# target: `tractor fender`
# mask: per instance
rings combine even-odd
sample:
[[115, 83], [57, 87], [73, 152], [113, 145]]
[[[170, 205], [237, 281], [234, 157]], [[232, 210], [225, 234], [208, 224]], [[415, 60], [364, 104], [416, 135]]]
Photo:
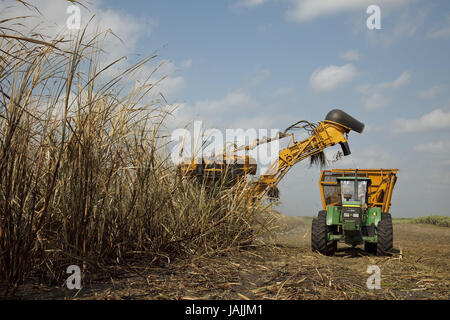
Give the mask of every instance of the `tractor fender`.
[[381, 208], [379, 207], [374, 207], [369, 209], [368, 208], [367, 216], [365, 224], [367, 226], [371, 226], [369, 225], [374, 224], [376, 228], [377, 226], [378, 228], [378, 224], [381, 219]]
[[327, 210], [326, 211], [324, 210], [321, 212], [326, 212], [327, 220], [326, 218], [327, 226], [329, 226], [336, 225], [340, 223], [340, 211], [338, 207], [334, 206], [328, 206]]

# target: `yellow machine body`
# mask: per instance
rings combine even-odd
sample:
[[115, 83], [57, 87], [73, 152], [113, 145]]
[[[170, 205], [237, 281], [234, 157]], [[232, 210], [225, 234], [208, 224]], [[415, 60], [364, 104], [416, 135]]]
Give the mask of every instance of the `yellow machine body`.
[[389, 212], [394, 187], [397, 180], [397, 175], [398, 169], [335, 169], [331, 170], [322, 170], [319, 181], [319, 186], [324, 210], [327, 210], [328, 206], [333, 206], [340, 205], [341, 199], [338, 177], [346, 177], [344, 176], [354, 177], [356, 172], [357, 177], [365, 177], [370, 178], [371, 182], [368, 187], [368, 208], [376, 207], [380, 207], [382, 212]]
[[[353, 130], [362, 133], [364, 125], [341, 110], [335, 109], [328, 113], [324, 121], [313, 124], [308, 123], [311, 129], [309, 137], [301, 141], [296, 141], [293, 133], [287, 133], [288, 129], [275, 138], [266, 140], [265, 143], [278, 139], [289, 137], [291, 139], [288, 146], [279, 152], [279, 156], [269, 167], [265, 174], [262, 174], [259, 179], [251, 184], [249, 190], [253, 199], [260, 200], [271, 190], [275, 188], [290, 168], [300, 161], [323, 152], [324, 149], [339, 144], [341, 145], [345, 155], [351, 154], [347, 142], [349, 132]], [[250, 150], [253, 146], [245, 146], [222, 155], [223, 161], [218, 162], [213, 159], [192, 159], [181, 163], [179, 167], [184, 175], [201, 177], [212, 180], [216, 179], [225, 172], [236, 181], [246, 181], [246, 176], [256, 174], [256, 162], [247, 155], [241, 156], [236, 154], [237, 150]]]

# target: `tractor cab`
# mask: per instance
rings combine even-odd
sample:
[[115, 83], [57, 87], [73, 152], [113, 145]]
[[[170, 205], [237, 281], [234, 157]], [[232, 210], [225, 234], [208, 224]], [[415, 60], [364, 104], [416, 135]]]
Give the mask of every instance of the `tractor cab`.
[[368, 196], [368, 187], [371, 182], [370, 178], [360, 177], [338, 177], [337, 180], [340, 186], [342, 207], [341, 208], [341, 214], [340, 221], [342, 224], [343, 230], [346, 237], [346, 242], [353, 244], [359, 243], [361, 241], [360, 234], [362, 227], [366, 220], [365, 213], [366, 213]]
[[337, 179], [340, 185], [341, 201], [343, 207], [348, 206], [364, 208], [365, 204], [367, 203], [368, 187], [370, 186], [371, 180], [370, 178], [362, 177], [338, 177]]

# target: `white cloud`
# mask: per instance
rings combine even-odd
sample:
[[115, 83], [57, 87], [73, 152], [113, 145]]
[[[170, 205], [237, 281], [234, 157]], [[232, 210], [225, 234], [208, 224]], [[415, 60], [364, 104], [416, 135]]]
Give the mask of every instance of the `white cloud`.
[[290, 95], [293, 91], [293, 88], [291, 87], [279, 87], [274, 93], [274, 97], [282, 97]]
[[351, 81], [357, 74], [357, 69], [351, 64], [347, 64], [342, 66], [336, 66], [332, 65], [324, 68], [319, 68], [315, 70], [312, 74], [310, 78], [310, 86], [316, 91], [328, 91], [334, 89], [343, 85], [347, 82]]
[[340, 56], [343, 59], [351, 61], [358, 61], [360, 57], [359, 58], [359, 53], [355, 50], [349, 50], [349, 51], [341, 53]]
[[388, 82], [383, 82], [375, 85], [371, 85], [367, 84], [360, 86], [357, 89], [360, 93], [365, 94], [369, 94], [378, 93], [383, 90], [388, 89], [395, 89], [407, 84], [410, 80], [411, 76], [409, 72], [403, 72], [402, 74], [398, 76], [395, 80]]
[[420, 152], [430, 153], [437, 154], [450, 153], [450, 141], [440, 141], [438, 142], [434, 142], [425, 144], [421, 144], [414, 146], [414, 150]]
[[263, 68], [257, 68], [255, 72], [253, 72], [248, 83], [252, 86], [257, 86], [261, 84], [269, 78], [271, 74], [270, 70]]
[[[94, 1], [88, 5], [89, 10], [79, 5], [81, 13], [81, 31], [89, 22], [86, 39], [90, 39], [99, 32], [109, 31], [113, 33], [101, 38], [101, 48], [104, 53], [100, 58], [101, 68], [124, 56], [129, 57], [135, 53], [139, 42], [150, 36], [159, 23], [151, 17], [133, 15], [126, 12], [100, 7], [100, 1]], [[19, 4], [12, 6], [0, 0], [0, 9], [5, 17], [30, 15], [34, 17], [21, 21], [23, 25], [21, 31], [27, 34], [34, 26], [39, 25], [38, 29], [32, 30], [36, 33], [39, 29], [49, 39], [54, 39], [63, 36], [70, 39], [75, 37], [65, 24], [69, 16], [66, 12], [67, 7], [72, 3], [65, 1], [41, 0], [27, 0], [27, 2], [39, 8], [40, 15], [31, 9]], [[186, 81], [182, 76], [173, 74], [178, 70], [172, 61], [166, 61], [153, 75], [150, 81], [154, 83], [166, 75], [168, 77], [158, 84], [157, 89], [168, 97], [186, 86]], [[130, 67], [132, 62], [128, 59], [115, 64], [102, 73], [102, 77], [112, 78]], [[139, 83], [143, 82], [154, 70], [156, 66], [147, 64], [139, 68], [139, 72], [132, 78]], [[180, 64], [183, 69], [190, 68], [192, 60], [185, 60]], [[2, 27], [9, 26], [6, 22]], [[93, 17], [92, 21], [88, 21]], [[67, 42], [67, 46], [71, 43]]]
[[257, 105], [245, 92], [239, 90], [237, 91], [231, 92], [221, 99], [217, 100], [205, 100], [197, 102], [194, 107], [195, 111], [203, 113], [215, 113], [213, 114], [221, 113], [225, 113], [232, 112], [238, 110], [242, 111], [246, 109], [253, 108]]
[[[312, 20], [317, 18], [323, 16], [347, 12], [361, 11], [361, 14], [366, 14], [366, 10], [369, 5], [374, 4], [373, 0], [338, 0], [340, 1], [332, 0], [291, 0], [292, 6], [286, 13], [287, 18], [292, 21], [303, 22]], [[389, 8], [398, 7], [408, 3], [408, 0], [379, 0], [375, 3], [383, 8]]]
[[235, 4], [235, 8], [244, 7], [248, 8], [260, 6], [261, 5], [268, 1], [266, 0], [242, 0]]
[[[94, 24], [102, 31], [110, 29], [121, 41], [115, 40], [113, 36], [105, 43], [104, 50], [113, 56], [116, 57], [127, 55], [132, 52], [139, 40], [140, 39], [150, 36], [158, 22], [149, 18], [137, 17], [130, 14], [110, 9], [94, 9], [97, 10]], [[90, 31], [95, 32], [94, 25]], [[89, 16], [85, 16], [87, 20]]]
[[[450, 165], [450, 158], [449, 160], [450, 152], [450, 140], [442, 140], [428, 143], [420, 144], [414, 146], [413, 150], [424, 155], [422, 156], [430, 160], [434, 165], [435, 168], [439, 168], [439, 165], [446, 167]], [[441, 174], [444, 172], [441, 172], [436, 176], [437, 180], [443, 181], [440, 179], [444, 178], [444, 180], [449, 178], [442, 177]], [[448, 184], [449, 179], [448, 181], [444, 184]]]
[[409, 72], [403, 72], [402, 74], [393, 81], [391, 82], [385, 82], [380, 84], [379, 87], [381, 89], [394, 89], [400, 87], [409, 83], [411, 76]]
[[374, 90], [374, 86], [367, 84], [363, 84], [365, 85], [361, 85], [356, 88], [357, 91], [362, 94], [372, 94], [377, 90]]
[[361, 93], [366, 96], [361, 99], [364, 108], [369, 111], [373, 111], [385, 108], [389, 105], [390, 101], [389, 97], [386, 95], [385, 91], [389, 89], [396, 89], [409, 83], [411, 76], [409, 72], [402, 72], [395, 80], [387, 82], [383, 82], [375, 85], [366, 84], [358, 87], [357, 90]]
[[[174, 95], [178, 93], [188, 85], [185, 79], [182, 75], [176, 74], [181, 70], [172, 60], [155, 60], [154, 62], [142, 65], [139, 68], [130, 78], [131, 81], [135, 81], [135, 85], [139, 87], [145, 83], [149, 83], [153, 84], [153, 88], [149, 93], [148, 99], [160, 99], [159, 94], [162, 93], [166, 99], [170, 100]], [[104, 76], [112, 78], [125, 69], [131, 66], [127, 60], [122, 63], [118, 64], [107, 70]], [[181, 66], [186, 63], [183, 61]]]
[[362, 103], [364, 108], [369, 111], [373, 111], [377, 110], [382, 109], [388, 106], [390, 102], [390, 99], [384, 95], [380, 93], [376, 92], [367, 97], [363, 97], [361, 100]]
[[204, 122], [206, 126], [221, 127], [229, 127], [233, 121], [233, 115], [238, 114], [240, 118], [243, 118], [243, 114], [248, 110], [253, 110], [259, 105], [248, 94], [241, 90], [237, 90], [229, 93], [217, 100], [201, 100], [191, 104], [186, 103], [178, 105], [175, 112], [173, 114], [174, 118], [169, 120], [171, 126], [182, 127], [195, 120], [205, 121]]
[[164, 96], [169, 97], [177, 93], [181, 90], [186, 87], [186, 81], [183, 77], [179, 76], [174, 76], [176, 77], [168, 77], [162, 81], [159, 85], [159, 90]]
[[[89, 4], [89, 10], [84, 7], [79, 5], [81, 17], [81, 30], [88, 26], [86, 34], [90, 37], [96, 33], [110, 30], [116, 35], [107, 37], [102, 45], [102, 49], [112, 56], [111, 60], [131, 52], [141, 37], [150, 35], [158, 23], [155, 19], [148, 17], [140, 17], [121, 11], [110, 9], [101, 8], [98, 1]], [[24, 16], [30, 16], [32, 17], [20, 20], [21, 25], [15, 25], [13, 29], [25, 32], [30, 37], [30, 30], [33, 29], [32, 33], [39, 33], [48, 39], [52, 40], [60, 36], [71, 37], [75, 31], [68, 29], [66, 23], [70, 15], [65, 11], [71, 3], [67, 1], [39, 0], [27, 0], [27, 3], [39, 9], [40, 14], [35, 11], [32, 7], [27, 7], [17, 2], [15, 5], [11, 6], [11, 3], [0, 2], [0, 6], [2, 13], [5, 17]], [[5, 27], [18, 22], [16, 19], [1, 26]], [[118, 36], [122, 41], [118, 40]]]
[[394, 124], [394, 131], [399, 132], [419, 132], [436, 130], [443, 129], [450, 129], [450, 111], [445, 110], [441, 109], [437, 109], [428, 113], [417, 119], [397, 119]]
[[427, 36], [432, 39], [442, 39], [449, 38], [450, 36], [450, 15], [449, 13], [443, 23], [442, 22], [440, 26], [436, 27], [429, 31]]
[[443, 85], [438, 85], [434, 86], [429, 89], [418, 92], [417, 96], [423, 99], [431, 99], [435, 97], [445, 90], [445, 86]]
[[291, 114], [283, 112], [274, 114], [273, 110], [277, 110], [283, 107], [281, 103], [272, 103], [262, 102], [255, 99], [246, 92], [242, 90], [235, 90], [218, 99], [210, 99], [197, 101], [193, 103], [188, 103], [180, 104], [170, 120], [170, 126], [179, 128], [195, 120], [203, 121], [207, 128], [213, 127], [218, 128], [264, 128], [283, 129], [293, 122]]
[[439, 29], [435, 30], [429, 32], [428, 37], [434, 39], [449, 38], [450, 36], [450, 26], [446, 26]]

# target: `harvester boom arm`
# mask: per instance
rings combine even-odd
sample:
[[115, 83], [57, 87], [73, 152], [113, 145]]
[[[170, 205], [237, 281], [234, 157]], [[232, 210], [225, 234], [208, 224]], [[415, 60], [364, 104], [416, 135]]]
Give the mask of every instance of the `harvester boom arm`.
[[281, 180], [288, 171], [297, 163], [314, 155], [318, 154], [328, 147], [333, 146], [340, 142], [345, 155], [351, 154], [347, 144], [348, 132], [352, 129], [341, 124], [330, 121], [324, 122], [319, 122], [319, 125], [313, 129], [311, 136], [301, 141], [295, 142], [293, 134], [291, 135], [294, 143], [286, 148], [280, 151], [279, 156], [271, 165], [265, 174], [261, 175], [254, 185], [252, 190], [255, 198], [260, 199], [264, 197], [270, 189], [274, 188]]
[[[287, 128], [284, 132], [273, 138], [266, 138], [255, 141], [253, 145], [237, 147], [231, 154], [225, 151], [222, 158], [227, 161], [219, 161], [218, 163], [209, 159], [201, 159], [197, 162], [193, 159], [180, 164], [181, 171], [185, 174], [190, 176], [193, 175], [202, 179], [208, 179], [208, 181], [215, 181], [222, 177], [224, 173], [233, 181], [241, 180], [246, 181], [246, 174], [254, 175], [257, 167], [255, 163], [251, 163], [249, 155], [239, 156], [235, 152], [244, 150], [248, 151], [253, 149], [260, 145], [289, 136], [292, 138], [292, 144], [279, 152], [278, 158], [274, 161], [266, 172], [254, 183], [248, 189], [251, 195], [252, 200], [260, 200], [271, 190], [277, 185], [293, 165], [300, 161], [320, 153], [325, 149], [339, 143], [342, 148], [344, 156], [349, 155], [350, 151], [347, 143], [348, 133], [352, 130], [362, 134], [365, 125], [341, 110], [335, 109], [327, 114], [324, 121], [316, 124], [312, 124], [306, 121], [300, 121]], [[293, 134], [287, 132], [291, 129], [307, 128], [310, 133], [309, 137], [301, 141], [296, 142]]]

